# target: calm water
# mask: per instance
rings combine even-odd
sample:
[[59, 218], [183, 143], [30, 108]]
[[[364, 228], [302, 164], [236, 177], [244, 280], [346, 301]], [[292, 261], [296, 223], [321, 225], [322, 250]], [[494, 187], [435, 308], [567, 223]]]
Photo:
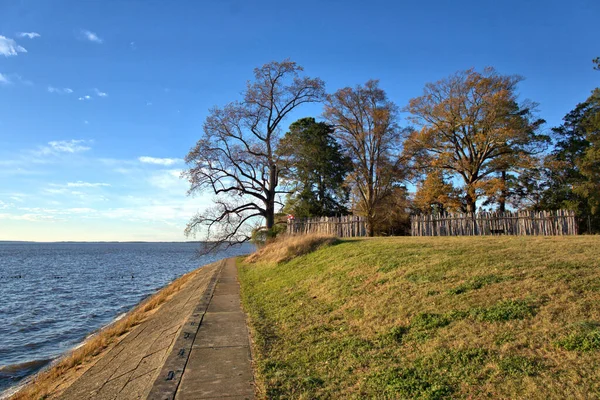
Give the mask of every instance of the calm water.
[[0, 243], [0, 392], [41, 368], [53, 359], [80, 343], [87, 335], [110, 322], [159, 288], [186, 272], [225, 257], [248, 253], [253, 250], [253, 246], [247, 245], [231, 248], [216, 255], [197, 258], [195, 254], [199, 244], [189, 243]]

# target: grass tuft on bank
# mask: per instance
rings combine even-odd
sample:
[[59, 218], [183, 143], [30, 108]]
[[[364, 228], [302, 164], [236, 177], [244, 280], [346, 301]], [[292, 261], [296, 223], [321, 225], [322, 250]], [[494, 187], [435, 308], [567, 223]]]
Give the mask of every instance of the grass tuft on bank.
[[600, 237], [519, 237], [383, 238], [344, 240], [285, 261], [275, 257], [238, 260], [244, 307], [249, 314], [260, 394], [264, 398], [370, 398], [421, 399], [472, 398], [594, 398], [600, 395]]
[[335, 244], [339, 241], [333, 236], [328, 235], [310, 234], [311, 235], [287, 236], [282, 236], [258, 249], [258, 250], [245, 258], [246, 263], [271, 262], [278, 263], [289, 261], [295, 258], [312, 252], [318, 249], [330, 246]]

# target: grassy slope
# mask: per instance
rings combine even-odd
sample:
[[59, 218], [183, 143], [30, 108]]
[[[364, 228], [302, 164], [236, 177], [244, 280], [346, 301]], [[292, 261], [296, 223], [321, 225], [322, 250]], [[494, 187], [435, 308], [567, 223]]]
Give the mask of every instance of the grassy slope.
[[283, 263], [240, 264], [243, 302], [250, 315], [259, 385], [265, 398], [311, 398], [598, 398], [600, 392], [600, 237], [545, 238], [541, 237], [409, 238], [350, 240]]

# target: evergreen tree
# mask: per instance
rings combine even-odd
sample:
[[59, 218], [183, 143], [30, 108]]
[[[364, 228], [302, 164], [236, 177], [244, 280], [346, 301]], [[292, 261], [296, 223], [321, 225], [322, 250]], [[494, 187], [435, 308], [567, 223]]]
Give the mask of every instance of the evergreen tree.
[[555, 150], [548, 156], [545, 163], [549, 171], [548, 188], [543, 197], [542, 206], [546, 209], [557, 209], [566, 208], [576, 211], [580, 219], [580, 230], [596, 232], [600, 230], [600, 89], [597, 88], [585, 102], [579, 104], [563, 118], [564, 122], [561, 126], [552, 129], [556, 140]]
[[351, 162], [349, 158], [344, 156], [339, 145], [332, 136], [335, 128], [323, 122], [316, 122], [314, 118], [303, 118], [290, 125], [289, 131], [282, 139], [279, 145], [279, 154], [283, 159], [287, 171], [284, 177], [288, 182], [292, 183], [293, 191], [288, 198], [285, 210], [298, 218], [343, 215], [349, 214], [346, 205], [348, 198], [348, 191], [344, 184], [345, 177], [351, 171]]

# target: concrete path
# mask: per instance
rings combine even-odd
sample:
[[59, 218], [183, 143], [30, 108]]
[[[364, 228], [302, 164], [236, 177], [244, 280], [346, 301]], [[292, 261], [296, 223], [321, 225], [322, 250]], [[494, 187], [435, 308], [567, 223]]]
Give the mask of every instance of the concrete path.
[[223, 261], [202, 267], [188, 283], [144, 322], [137, 326], [120, 342], [104, 355], [88, 370], [67, 388], [58, 398], [67, 400], [100, 399], [143, 399], [147, 397], [155, 380], [184, 328], [184, 325], [198, 304], [202, 302], [212, 283], [216, 283], [216, 279], [225, 262]]
[[245, 315], [241, 308], [239, 286], [234, 258], [203, 266], [186, 285], [162, 305], [154, 314], [134, 328], [125, 338], [104, 354], [84, 373], [66, 388], [58, 398], [62, 400], [108, 399], [115, 400], [144, 399], [163, 400], [216, 399], [254, 399], [254, 386], [249, 339]]
[[[241, 307], [240, 292], [235, 261], [232, 257], [226, 261], [216, 280], [214, 289], [209, 286], [208, 291], [190, 318], [182, 332], [183, 336], [188, 332], [188, 338], [193, 339], [190, 344], [182, 339], [176, 343], [161, 372], [157, 378], [147, 399], [158, 400], [229, 399], [254, 399], [254, 386], [249, 337], [246, 324], [246, 317]], [[199, 325], [194, 333], [192, 327]]]

